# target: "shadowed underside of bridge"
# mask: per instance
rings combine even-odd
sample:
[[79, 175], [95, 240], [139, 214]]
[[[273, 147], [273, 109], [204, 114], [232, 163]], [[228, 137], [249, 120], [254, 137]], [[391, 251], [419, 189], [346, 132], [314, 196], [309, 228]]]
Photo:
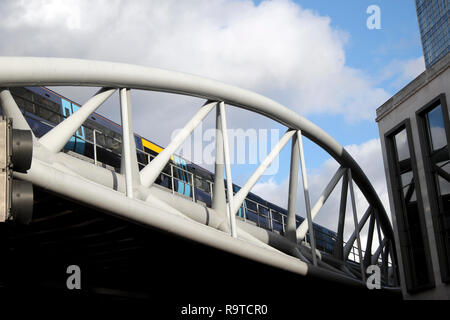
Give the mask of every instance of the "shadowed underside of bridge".
[[[33, 221], [29, 226], [10, 224], [1, 224], [1, 265], [0, 290], [2, 301], [21, 304], [38, 303], [43, 307], [61, 303], [71, 305], [80, 302], [148, 305], [160, 308], [168, 308], [167, 312], [178, 312], [177, 306], [191, 304], [267, 304], [275, 309], [291, 303], [314, 300], [318, 304], [326, 304], [332, 301], [378, 299], [389, 300], [402, 298], [398, 292], [387, 290], [369, 290], [359, 287], [309, 276], [305, 277], [246, 259], [148, 227], [141, 226], [82, 205], [35, 186], [35, 203]], [[66, 270], [69, 265], [78, 265], [81, 269], [81, 290], [68, 290], [66, 284], [68, 276]]]

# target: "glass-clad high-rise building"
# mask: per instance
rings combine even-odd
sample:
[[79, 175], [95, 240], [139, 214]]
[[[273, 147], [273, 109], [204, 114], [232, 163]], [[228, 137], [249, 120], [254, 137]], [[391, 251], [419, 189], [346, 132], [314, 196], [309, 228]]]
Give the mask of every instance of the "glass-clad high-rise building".
[[449, 51], [450, 36], [449, 29], [449, 6], [450, 0], [416, 0], [416, 8], [422, 43], [426, 67], [429, 67], [446, 55]]

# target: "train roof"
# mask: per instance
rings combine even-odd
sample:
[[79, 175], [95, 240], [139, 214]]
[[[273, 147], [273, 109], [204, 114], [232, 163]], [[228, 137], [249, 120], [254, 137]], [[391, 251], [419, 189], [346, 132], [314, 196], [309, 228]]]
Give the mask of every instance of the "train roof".
[[[81, 107], [81, 104], [78, 103], [50, 89], [46, 87], [26, 87], [27, 89], [36, 93], [40, 95], [44, 96], [57, 103], [62, 102], [58, 99], [64, 99], [76, 105]], [[121, 125], [94, 111], [89, 117], [89, 119], [95, 121], [113, 131], [120, 134], [122, 134]], [[133, 134], [138, 137], [146, 140], [154, 144], [159, 147], [164, 148], [153, 141], [147, 139], [136, 133]]]

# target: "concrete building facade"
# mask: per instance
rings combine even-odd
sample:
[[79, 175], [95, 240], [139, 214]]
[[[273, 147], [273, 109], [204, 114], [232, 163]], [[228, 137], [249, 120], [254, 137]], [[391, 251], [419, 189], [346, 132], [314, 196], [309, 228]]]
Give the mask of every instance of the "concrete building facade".
[[405, 299], [450, 299], [450, 151], [447, 144], [450, 139], [450, 115], [449, 111], [450, 81], [450, 53], [430, 67], [376, 110], [388, 189], [390, 206], [398, 256], [402, 292]]

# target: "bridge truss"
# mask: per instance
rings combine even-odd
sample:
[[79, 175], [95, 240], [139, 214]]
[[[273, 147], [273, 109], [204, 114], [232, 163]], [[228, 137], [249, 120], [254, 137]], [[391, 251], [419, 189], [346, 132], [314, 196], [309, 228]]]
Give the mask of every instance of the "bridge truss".
[[[262, 263], [302, 275], [309, 274], [358, 286], [365, 286], [367, 266], [378, 263], [382, 271], [382, 284], [384, 288], [398, 288], [397, 263], [393, 231], [383, 206], [368, 178], [348, 152], [333, 138], [317, 126], [286, 107], [264, 96], [230, 85], [191, 75], [152, 68], [124, 64], [73, 59], [0, 57], [0, 101], [4, 114], [13, 120], [14, 129], [31, 130], [8, 88], [30, 86], [81, 86], [102, 87], [80, 109], [40, 138], [33, 137], [33, 157], [31, 167], [27, 173], [13, 173], [16, 177], [30, 182], [55, 193], [139, 224], [154, 227], [194, 241]], [[130, 93], [131, 89], [165, 92], [198, 97], [207, 100], [162, 152], [157, 155], [149, 164], [139, 171], [133, 132]], [[215, 109], [217, 134], [215, 173], [211, 208], [178, 196], [154, 183], [175, 152], [213, 109]], [[239, 191], [233, 194], [226, 112], [227, 106], [242, 108], [273, 119], [288, 129]], [[61, 151], [67, 142], [92, 113], [117, 91], [119, 91], [122, 127], [122, 159], [120, 174], [73, 157]], [[291, 141], [291, 159], [286, 229], [283, 236], [236, 219], [236, 214], [254, 185], [289, 141]], [[302, 140], [303, 135], [322, 148], [341, 165], [313, 206], [310, 200]], [[340, 180], [342, 182], [340, 207], [337, 213], [338, 232], [333, 255], [317, 251], [312, 223]], [[299, 168], [300, 168], [305, 201], [306, 219], [297, 227], [295, 218]], [[350, 195], [354, 225], [354, 230], [350, 238], [344, 243], [344, 226], [348, 191]], [[358, 221], [353, 184], [358, 186], [369, 205], [362, 218]], [[367, 248], [363, 251], [360, 233], [369, 220]], [[355, 243], [358, 251], [358, 265], [348, 258]], [[380, 247], [371, 252], [376, 228]], [[310, 241], [306, 242], [308, 232]]]

